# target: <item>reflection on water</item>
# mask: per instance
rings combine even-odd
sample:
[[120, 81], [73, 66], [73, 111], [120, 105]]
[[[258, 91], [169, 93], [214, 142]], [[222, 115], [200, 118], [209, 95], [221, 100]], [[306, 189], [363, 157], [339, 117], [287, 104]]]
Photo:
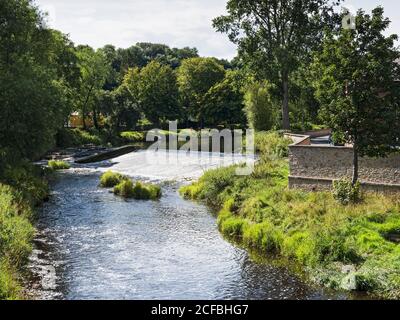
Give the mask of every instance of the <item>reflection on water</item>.
[[33, 290], [40, 298], [49, 299], [310, 299], [345, 298], [328, 294], [321, 289], [315, 289], [303, 283], [285, 269], [252, 262], [246, 252], [233, 246], [221, 238], [217, 229], [215, 219], [206, 207], [180, 198], [176, 185], [163, 185], [163, 197], [159, 202], [125, 201], [116, 197], [107, 190], [98, 188], [99, 175], [95, 173], [63, 173], [53, 184], [53, 195], [40, 211], [38, 218], [38, 236], [30, 267], [33, 273]]

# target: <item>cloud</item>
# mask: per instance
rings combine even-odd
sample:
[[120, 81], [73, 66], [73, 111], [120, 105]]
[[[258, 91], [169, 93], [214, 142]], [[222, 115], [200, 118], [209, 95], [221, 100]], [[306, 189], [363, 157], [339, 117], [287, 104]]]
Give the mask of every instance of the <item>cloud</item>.
[[233, 58], [236, 54], [236, 48], [228, 39], [226, 35], [216, 33], [212, 26], [212, 19], [225, 13], [226, 0], [116, 0], [112, 1], [104, 0], [71, 0], [67, 1], [61, 0], [36, 0], [37, 5], [50, 12], [49, 25], [66, 33], [70, 34], [71, 39], [78, 44], [88, 44], [97, 48], [109, 44], [113, 44], [118, 47], [128, 47], [138, 42], [151, 42], [164, 43], [171, 46], [182, 47], [186, 46], [197, 47], [201, 55], [208, 56], [216, 56], [222, 58]]

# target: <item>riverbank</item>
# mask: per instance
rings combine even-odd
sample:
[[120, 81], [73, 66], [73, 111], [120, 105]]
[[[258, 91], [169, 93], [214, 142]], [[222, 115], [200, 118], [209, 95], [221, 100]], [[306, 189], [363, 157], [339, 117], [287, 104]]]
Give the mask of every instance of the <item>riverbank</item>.
[[302, 265], [312, 280], [329, 288], [363, 291], [386, 298], [400, 299], [400, 249], [398, 243], [400, 231], [400, 199], [374, 194], [366, 194], [363, 201], [359, 204], [346, 206], [340, 205], [328, 192], [311, 193], [288, 189], [288, 162], [284, 157], [285, 153], [282, 147], [276, 148], [277, 142], [271, 144], [265, 143], [261, 159], [251, 176], [241, 177], [235, 174], [235, 166], [208, 171], [196, 183], [182, 188], [181, 193], [187, 198], [203, 201], [218, 210], [218, 226], [224, 236], [252, 250], [256, 250], [263, 255], [278, 255]]
[[49, 193], [47, 183], [43, 169], [27, 164], [23, 164], [6, 170], [0, 180], [0, 300], [9, 299], [20, 299], [24, 298], [24, 290], [21, 284], [23, 268], [25, 265], [32, 250], [32, 241], [35, 233], [35, 229], [32, 223], [34, 215], [35, 209], [43, 200], [47, 198]]

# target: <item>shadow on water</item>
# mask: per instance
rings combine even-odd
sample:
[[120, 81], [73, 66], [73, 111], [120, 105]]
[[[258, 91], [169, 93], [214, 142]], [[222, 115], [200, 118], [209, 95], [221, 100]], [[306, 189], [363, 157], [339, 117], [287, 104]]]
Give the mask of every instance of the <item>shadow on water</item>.
[[224, 240], [217, 230], [215, 218], [205, 206], [182, 199], [178, 194], [178, 184], [167, 184], [163, 186], [163, 198], [157, 202], [125, 201], [116, 197], [107, 190], [98, 188], [99, 175], [95, 173], [75, 173], [61, 173], [52, 186], [53, 193], [50, 201], [44, 205], [38, 214], [37, 222], [38, 232], [29, 268], [31, 272], [31, 293], [42, 299], [348, 299], [345, 294], [335, 293], [308, 285], [286, 268], [268, 263], [255, 263], [244, 250], [236, 247]]

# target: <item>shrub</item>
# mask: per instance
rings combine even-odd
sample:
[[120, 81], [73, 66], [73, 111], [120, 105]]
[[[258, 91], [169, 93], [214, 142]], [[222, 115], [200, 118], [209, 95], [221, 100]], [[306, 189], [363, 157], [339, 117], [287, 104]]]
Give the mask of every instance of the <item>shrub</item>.
[[102, 145], [103, 143], [102, 139], [99, 133], [94, 132], [89, 132], [78, 128], [74, 129], [69, 129], [65, 128], [60, 130], [57, 134], [56, 138], [57, 142], [57, 146], [63, 148], [73, 147], [77, 147], [85, 145]]
[[66, 163], [68, 162], [57, 160], [52, 160], [48, 161], [48, 166], [53, 170], [59, 170], [70, 169], [70, 164]]
[[255, 143], [256, 151], [258, 151], [262, 157], [273, 158], [277, 159], [288, 157], [289, 151], [289, 145], [292, 144], [292, 139], [286, 138], [281, 134], [277, 132], [258, 132], [255, 136]]
[[126, 176], [121, 175], [121, 174], [110, 171], [107, 171], [101, 176], [100, 181], [100, 186], [104, 188], [112, 188], [124, 181], [128, 179]]
[[24, 162], [20, 162], [14, 166], [5, 170], [2, 181], [6, 184], [13, 186], [17, 190], [21, 193], [23, 197], [29, 204], [34, 206], [40, 203], [44, 200], [48, 198], [49, 192], [49, 188], [46, 180], [45, 179], [46, 173], [44, 169], [38, 166], [35, 166], [29, 163]]
[[342, 204], [344, 205], [353, 204], [358, 202], [361, 200], [361, 196], [360, 183], [353, 185], [351, 181], [345, 180], [339, 180], [333, 182], [333, 194], [334, 198]]
[[132, 198], [138, 200], [158, 200], [161, 196], [161, 188], [158, 186], [150, 184], [144, 184], [140, 182], [136, 182], [135, 184], [130, 180], [124, 180], [114, 187], [114, 194], [118, 195], [125, 198]]
[[144, 141], [145, 137], [143, 133], [141, 132], [131, 131], [128, 131], [120, 133], [120, 137], [125, 141], [123, 142], [130, 143], [140, 142]]

